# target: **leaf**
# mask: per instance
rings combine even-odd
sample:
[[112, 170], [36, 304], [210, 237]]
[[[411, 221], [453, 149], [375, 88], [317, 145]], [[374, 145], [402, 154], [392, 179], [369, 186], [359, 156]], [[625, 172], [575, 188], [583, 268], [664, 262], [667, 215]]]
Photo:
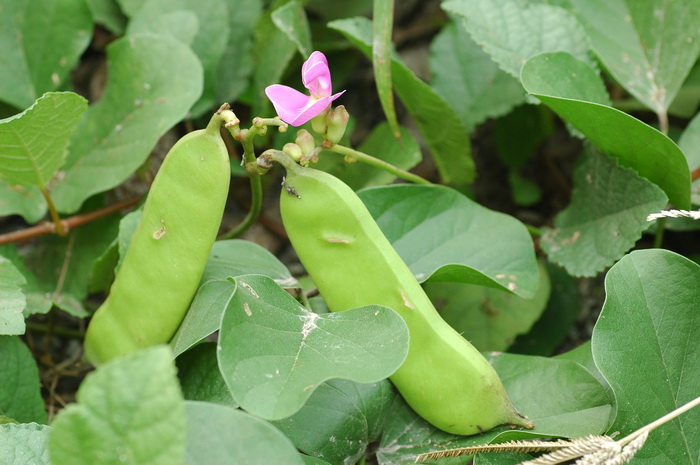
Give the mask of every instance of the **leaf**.
[[521, 67], [528, 59], [541, 53], [560, 51], [568, 52], [578, 59], [592, 66], [596, 66], [588, 53], [589, 46], [585, 31], [572, 14], [562, 8], [546, 4], [529, 2], [524, 0], [449, 0], [442, 3], [443, 9], [462, 18], [462, 24], [472, 37], [492, 58], [505, 71], [519, 79]]
[[670, 2], [663, 0], [648, 0], [643, 2], [623, 0], [571, 0], [572, 9], [586, 29], [594, 50], [607, 69], [623, 87], [651, 109], [657, 112], [665, 112], [673, 100], [700, 53], [700, 43], [697, 26], [700, 21], [700, 5], [694, 1], [681, 0]]
[[[688, 124], [681, 135], [678, 144], [684, 154], [690, 170], [694, 171], [700, 168], [700, 112]], [[700, 180], [697, 179], [692, 182], [691, 189], [691, 196], [693, 204], [700, 204]]]
[[174, 39], [162, 36], [127, 36], [113, 42], [107, 47], [109, 80], [101, 100], [88, 109], [71, 139], [70, 154], [64, 168], [64, 178], [51, 192], [58, 209], [66, 213], [75, 212], [87, 198], [96, 193], [105, 191], [119, 185], [142, 164], [158, 140], [169, 128], [182, 119], [201, 93], [202, 69], [197, 58], [187, 46]]
[[288, 269], [271, 253], [258, 244], [243, 240], [223, 240], [215, 243], [202, 276], [200, 286], [180, 327], [171, 342], [175, 356], [181, 354], [198, 342], [219, 329], [222, 316], [237, 286], [227, 278], [248, 274], [255, 274], [267, 276], [275, 280], [280, 286], [293, 287], [298, 286], [298, 282], [291, 275]]
[[[566, 352], [556, 356], [556, 358], [570, 360], [577, 362], [589, 371], [601, 384], [605, 388], [611, 403], [614, 405], [615, 397], [609, 384], [595, 364], [593, 357], [590, 339], [577, 347]], [[612, 413], [611, 423], [614, 419], [614, 410]]]
[[[633, 117], [611, 107], [570, 97], [565, 92], [572, 92], [573, 86], [559, 80], [543, 80], [541, 76], [551, 75], [560, 76], [569, 71], [563, 68], [574, 63], [570, 58], [550, 59], [543, 57], [535, 57], [523, 66], [521, 80], [526, 90], [539, 99], [580, 131], [600, 150], [617, 159], [622, 166], [636, 170], [639, 175], [645, 177], [663, 189], [672, 203], [679, 208], [688, 208], [690, 204], [690, 173], [682, 153], [675, 143], [658, 131]], [[577, 74], [586, 68], [576, 64]]]
[[39, 188], [31, 186], [12, 185], [0, 178], [0, 216], [7, 216], [15, 214], [21, 215], [27, 223], [35, 223], [42, 219], [46, 214], [48, 210], [46, 202]]
[[[374, 127], [371, 133], [364, 140], [358, 148], [359, 151], [372, 155], [395, 166], [405, 170], [409, 170], [417, 165], [423, 159], [420, 147], [410, 131], [404, 127], [399, 127], [400, 135], [398, 139], [393, 136], [392, 131], [388, 124], [384, 122]], [[396, 179], [394, 175], [382, 169], [374, 167], [365, 163], [348, 163], [339, 155], [326, 152], [322, 152], [318, 163], [314, 166], [318, 169], [329, 172], [342, 180], [354, 190], [358, 190], [366, 187], [390, 184]]]
[[23, 311], [26, 306], [26, 298], [20, 286], [25, 284], [26, 280], [13, 264], [10, 260], [0, 255], [0, 335], [19, 335], [25, 333], [25, 325]]
[[[390, 410], [377, 454], [380, 465], [401, 465], [413, 462], [418, 454], [439, 450], [451, 449], [495, 442], [556, 436], [573, 437], [602, 433], [607, 427], [611, 407], [604, 389], [589, 372], [573, 361], [552, 359], [540, 357], [506, 354], [495, 354], [488, 357], [501, 378], [510, 398], [521, 413], [525, 414], [535, 425], [535, 430], [514, 430], [506, 425], [482, 434], [468, 437], [451, 435], [435, 428], [416, 415], [399, 396]], [[445, 461], [444, 463], [468, 463], [467, 457], [462, 457], [456, 462]]]
[[430, 44], [429, 62], [432, 73], [431, 86], [445, 101], [449, 103], [460, 118], [468, 133], [472, 132], [476, 126], [490, 118], [495, 118], [506, 114], [525, 101], [525, 94], [518, 80], [504, 71], [478, 46], [461, 25], [454, 21], [450, 21], [443, 27]]
[[52, 465], [84, 465], [128, 463], [134, 465], [170, 465], [182, 462], [185, 436], [185, 418], [183, 402], [169, 348], [158, 346], [114, 359], [86, 377], [77, 392], [77, 402], [60, 411], [52, 423], [52, 428], [49, 434], [49, 451]]
[[306, 60], [313, 51], [310, 29], [303, 6], [298, 1], [293, 0], [274, 10], [271, 15], [272, 20], [276, 27], [288, 37], [296, 46], [299, 52]]
[[187, 429], [185, 443], [185, 453], [183, 465], [219, 465], [242, 464], [258, 465], [271, 464], [300, 465], [304, 463], [289, 439], [273, 426], [261, 419], [232, 408], [210, 403], [186, 401], [185, 406]]
[[[190, 30], [185, 36], [185, 43], [189, 45], [198, 57], [203, 69], [204, 77], [202, 90], [198, 100], [190, 110], [192, 116], [200, 116], [214, 107], [220, 105], [215, 101], [216, 82], [219, 66], [228, 42], [229, 26], [227, 2], [223, 0], [211, 0], [204, 2], [197, 0], [148, 0], [132, 17], [127, 29], [127, 35], [133, 36], [140, 34], [156, 33], [157, 34], [170, 33], [172, 37], [181, 40], [182, 27], [175, 27], [172, 18], [185, 19], [187, 27], [191, 28], [192, 22], [196, 22], [196, 27]], [[174, 73], [182, 72], [180, 69]]]
[[374, 0], [373, 5], [372, 25], [373, 23], [372, 60], [375, 83], [380, 102], [385, 116], [395, 138], [400, 138], [399, 125], [396, 115], [392, 87], [392, 41], [394, 0]]
[[[608, 273], [605, 281], [606, 299], [592, 335], [592, 350], [595, 363], [611, 386], [616, 399], [617, 417], [609, 431], [620, 431], [624, 436], [697, 397], [700, 383], [700, 356], [696, 342], [700, 336], [700, 318], [697, 310], [700, 299], [700, 268], [696, 263], [666, 250], [655, 249], [632, 252], [617, 263]], [[696, 408], [653, 431], [637, 457], [655, 464], [698, 464], [700, 445], [700, 411]]]
[[592, 276], [611, 265], [633, 247], [648, 225], [646, 217], [649, 213], [663, 209], [667, 201], [663, 191], [629, 169], [618, 166], [614, 160], [594, 150], [586, 150], [581, 161], [574, 174], [574, 189], [570, 205], [556, 216], [553, 228], [544, 228], [540, 244], [550, 260], [563, 266], [572, 276]]
[[120, 9], [116, 0], [86, 0], [91, 11], [95, 23], [105, 26], [108, 30], [116, 35], [123, 35], [124, 31], [126, 27], [127, 19]]
[[[471, 142], [460, 121], [458, 116], [451, 106], [428, 85], [416, 77], [414, 73], [394, 56], [392, 56], [392, 77], [395, 90], [402, 102], [417, 124], [433, 157], [443, 183], [462, 186], [471, 183], [475, 176], [475, 166], [471, 154]], [[327, 26], [340, 32], [352, 42], [367, 57], [371, 56], [372, 33], [372, 23], [364, 17], [331, 21]]]
[[176, 362], [178, 373], [183, 395], [186, 400], [211, 402], [236, 408], [236, 404], [218, 369], [216, 350], [216, 343], [210, 342], [203, 342], [177, 357]]
[[237, 289], [222, 319], [219, 341], [219, 367], [236, 401], [246, 410], [265, 419], [276, 420], [288, 417], [297, 412], [320, 384], [330, 379], [339, 378], [365, 383], [376, 382], [389, 376], [403, 363], [408, 351], [408, 330], [402, 318], [391, 309], [379, 306], [368, 306], [337, 313], [320, 315], [308, 311], [268, 277], [247, 274], [236, 279]]
[[0, 425], [0, 462], [4, 465], [50, 465], [48, 450], [46, 446], [48, 437], [49, 427], [44, 425], [40, 425], [35, 423], [26, 423], [24, 424], [8, 424]]
[[27, 108], [43, 93], [59, 89], [92, 39], [92, 20], [90, 11], [85, 1], [65, 0], [0, 0], [0, 9], [0, 54], [3, 58], [3, 65], [0, 69], [0, 99], [18, 108]]
[[56, 92], [45, 94], [26, 110], [19, 114], [0, 121], [0, 176], [8, 183], [46, 188], [56, 170], [64, 163], [69, 139], [87, 106], [87, 101], [79, 95], [69, 92]]
[[510, 347], [517, 335], [527, 333], [543, 312], [550, 294], [550, 282], [545, 268], [542, 264], [539, 268], [539, 287], [533, 299], [525, 299], [499, 289], [460, 283], [427, 283], [426, 292], [435, 304], [443, 319], [481, 351], [504, 351]]
[[524, 298], [533, 297], [538, 287], [537, 265], [531, 238], [522, 223], [507, 215], [486, 209], [453, 189], [438, 185], [424, 186], [405, 184], [372, 188], [358, 193], [383, 232], [419, 281], [461, 282], [509, 290]]
[[[37, 367], [33, 357], [29, 350], [18, 336], [0, 336], [0, 377], [3, 381], [0, 385], [0, 414], [19, 422], [26, 423], [32, 422], [41, 423], [47, 423], [47, 415], [44, 409], [44, 403], [41, 396], [39, 375]], [[4, 449], [0, 448], [0, 452]]]
[[364, 455], [369, 443], [378, 437], [394, 396], [394, 392], [391, 383], [387, 380], [369, 384], [354, 383], [346, 380], [331, 380], [319, 386], [299, 412], [290, 417], [272, 423], [290, 438], [299, 450], [325, 460], [330, 463], [355, 463]]

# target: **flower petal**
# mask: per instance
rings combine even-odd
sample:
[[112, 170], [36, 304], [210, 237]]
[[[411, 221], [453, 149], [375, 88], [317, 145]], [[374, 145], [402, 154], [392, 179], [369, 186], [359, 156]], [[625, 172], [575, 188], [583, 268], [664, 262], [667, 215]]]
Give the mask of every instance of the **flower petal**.
[[313, 97], [320, 98], [331, 96], [332, 82], [327, 60], [324, 54], [318, 51], [314, 51], [310, 56], [308, 60], [302, 65], [302, 81], [304, 85], [310, 92]]
[[318, 99], [309, 99], [308, 105], [304, 108], [300, 110], [298, 114], [288, 121], [281, 117], [284, 121], [293, 126], [300, 126], [322, 113], [331, 103], [331, 98], [329, 97]]
[[320, 99], [315, 99], [286, 86], [276, 84], [267, 87], [265, 90], [267, 96], [271, 100], [276, 111], [280, 118], [285, 122], [293, 126], [300, 126], [319, 114], [328, 107], [333, 99], [340, 95], [340, 93], [332, 97], [327, 97]]

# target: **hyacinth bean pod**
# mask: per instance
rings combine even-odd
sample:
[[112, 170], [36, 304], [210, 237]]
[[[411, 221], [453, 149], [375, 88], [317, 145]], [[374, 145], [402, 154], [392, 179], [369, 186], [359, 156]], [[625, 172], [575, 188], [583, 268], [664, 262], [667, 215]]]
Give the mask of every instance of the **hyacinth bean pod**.
[[331, 311], [340, 311], [372, 304], [385, 305], [397, 311], [408, 324], [410, 335], [410, 348], [406, 361], [390, 378], [409, 405], [423, 418], [438, 428], [450, 433], [464, 435], [478, 434], [503, 423], [531, 427], [531, 423], [516, 411], [494, 369], [476, 349], [442, 319], [416, 279], [381, 231], [363, 203], [347, 185], [330, 174], [314, 169], [301, 167], [285, 154], [276, 151], [272, 158], [286, 168], [287, 174], [281, 196], [281, 210], [283, 222], [292, 244], [305, 268], [313, 279]]
[[103, 363], [117, 356], [145, 347], [168, 342], [179, 326], [195, 293], [203, 271], [219, 229], [229, 188], [230, 168], [228, 152], [219, 131], [223, 119], [219, 111], [204, 129], [191, 132], [181, 138], [168, 153], [153, 182], [144, 206], [142, 217], [105, 302], [96, 311], [88, 327], [85, 342], [85, 353], [88, 360], [95, 364]]

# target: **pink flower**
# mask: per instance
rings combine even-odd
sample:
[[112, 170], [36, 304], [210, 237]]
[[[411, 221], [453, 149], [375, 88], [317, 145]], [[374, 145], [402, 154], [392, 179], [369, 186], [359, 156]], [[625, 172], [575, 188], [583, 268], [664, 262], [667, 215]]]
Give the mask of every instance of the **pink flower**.
[[331, 77], [327, 60], [324, 54], [318, 51], [314, 51], [302, 67], [302, 82], [309, 91], [310, 95], [303, 94], [294, 89], [287, 86], [276, 84], [267, 87], [264, 91], [272, 103], [280, 118], [291, 126], [300, 126], [320, 114], [330, 105], [332, 101], [339, 97], [344, 91], [331, 95]]

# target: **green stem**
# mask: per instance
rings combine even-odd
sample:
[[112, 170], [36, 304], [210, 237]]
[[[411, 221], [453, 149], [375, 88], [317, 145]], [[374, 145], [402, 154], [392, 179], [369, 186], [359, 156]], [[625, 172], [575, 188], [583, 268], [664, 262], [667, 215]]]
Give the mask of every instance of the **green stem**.
[[531, 235], [531, 236], [536, 237], [540, 237], [542, 236], [542, 232], [540, 228], [527, 224], [523, 223], [526, 228]]
[[58, 213], [51, 197], [47, 189], [45, 188], [41, 188], [41, 192], [47, 203], [50, 215], [54, 224], [56, 233], [60, 236], [66, 236], [67, 232], [63, 225], [62, 221]]
[[367, 154], [342, 145], [335, 144], [327, 150], [329, 150], [367, 164], [380, 168], [393, 174], [402, 179], [410, 181], [419, 184], [432, 184], [431, 182], [422, 177], [399, 168], [391, 164]]
[[664, 234], [665, 228], [665, 218], [658, 218], [656, 225], [656, 230], [653, 247], [656, 248], [662, 248]]

